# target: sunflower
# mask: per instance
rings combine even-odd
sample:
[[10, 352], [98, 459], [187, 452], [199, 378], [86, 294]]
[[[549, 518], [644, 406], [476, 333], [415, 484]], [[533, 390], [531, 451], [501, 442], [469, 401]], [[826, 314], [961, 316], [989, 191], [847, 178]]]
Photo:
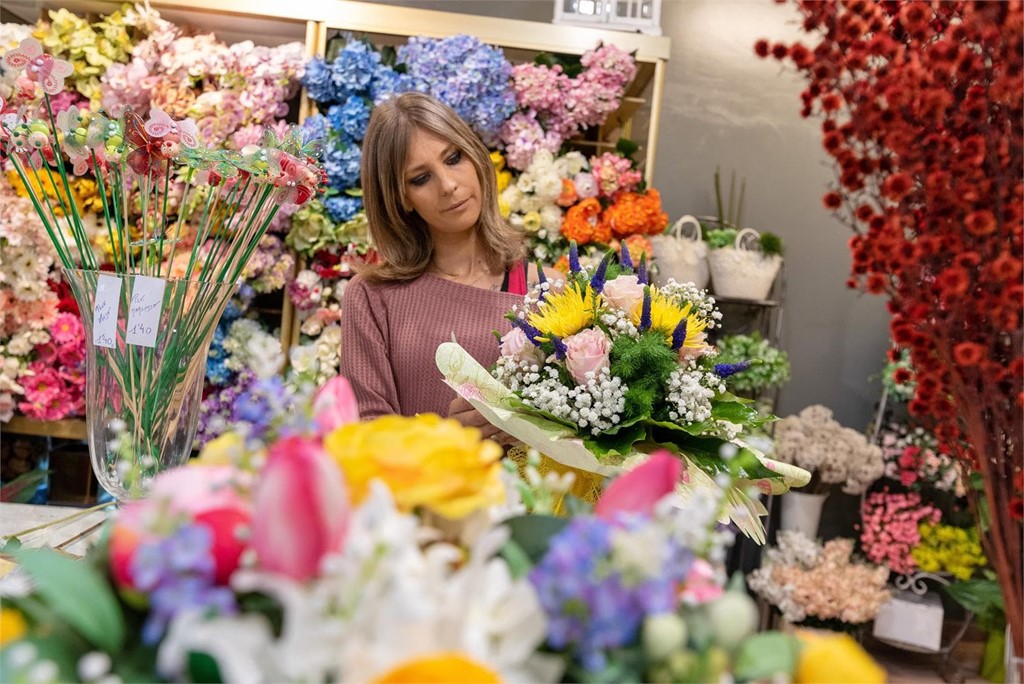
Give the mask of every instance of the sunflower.
[[[674, 332], [682, 320], [686, 319], [686, 337], [682, 347], [699, 348], [704, 346], [704, 331], [707, 326], [707, 322], [701, 318], [690, 314], [692, 307], [690, 303], [682, 305], [676, 300], [658, 291], [651, 291], [651, 324], [650, 329], [660, 331], [665, 334], [667, 343], [671, 345]], [[641, 300], [634, 308], [631, 314], [631, 319], [634, 324], [639, 326], [642, 314], [643, 304]]]
[[559, 293], [549, 292], [540, 305], [538, 311], [529, 315], [527, 322], [548, 338], [554, 336], [564, 339], [592, 325], [597, 308], [601, 305], [601, 296], [595, 294], [591, 286], [573, 283]]

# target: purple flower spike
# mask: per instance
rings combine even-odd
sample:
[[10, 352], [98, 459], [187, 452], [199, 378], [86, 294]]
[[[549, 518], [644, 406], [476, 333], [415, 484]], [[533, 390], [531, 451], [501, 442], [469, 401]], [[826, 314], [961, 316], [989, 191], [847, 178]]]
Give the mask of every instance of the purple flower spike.
[[535, 262], [538, 274], [538, 282], [541, 284], [547, 282], [547, 278], [544, 272], [541, 262], [538, 260]]
[[611, 253], [608, 253], [602, 260], [592, 278], [590, 284], [595, 294], [601, 294], [605, 284], [606, 274], [611, 258]]
[[527, 337], [534, 345], [539, 347], [540, 345], [538, 338], [542, 337], [542, 333], [537, 329], [531, 325], [524, 319], [516, 317], [516, 318], [512, 320], [512, 325], [521, 329], [525, 333]]
[[721, 378], [727, 378], [737, 373], [742, 372], [750, 368], [752, 364], [750, 360], [731, 364], [730, 363], [716, 364], [714, 367], [714, 373]]
[[686, 318], [683, 318], [674, 330], [672, 338], [672, 350], [677, 351], [683, 347], [687, 334], [688, 322]]
[[581, 269], [579, 259], [578, 248], [575, 241], [570, 241], [569, 252], [569, 264], [570, 272], [575, 275], [579, 273]]
[[648, 273], [646, 261], [646, 253], [642, 253], [639, 266], [637, 270], [637, 276], [639, 284], [647, 285], [649, 281], [648, 278]]
[[620, 262], [624, 271], [628, 273], [632, 273], [634, 269], [634, 266], [627, 246], [625, 240], [621, 244]]
[[644, 297], [642, 307], [641, 317], [638, 330], [644, 332], [650, 329], [652, 323], [651, 316], [652, 300], [650, 287], [648, 286], [644, 288]]
[[567, 354], [567, 345], [560, 339], [556, 336], [552, 336], [551, 340], [555, 348], [555, 354], [557, 359], [561, 360], [565, 358]]

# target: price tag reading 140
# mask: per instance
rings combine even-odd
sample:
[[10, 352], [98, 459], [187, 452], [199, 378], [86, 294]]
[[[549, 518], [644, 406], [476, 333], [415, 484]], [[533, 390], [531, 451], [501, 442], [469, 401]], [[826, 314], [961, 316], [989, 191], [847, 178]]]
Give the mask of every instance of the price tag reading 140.
[[126, 334], [126, 343], [133, 345], [155, 347], [163, 303], [163, 297], [166, 283], [163, 279], [144, 276], [135, 276], [131, 294], [131, 301], [128, 318]]
[[116, 349], [117, 343], [117, 316], [122, 282], [121, 278], [99, 274], [94, 302], [93, 345]]

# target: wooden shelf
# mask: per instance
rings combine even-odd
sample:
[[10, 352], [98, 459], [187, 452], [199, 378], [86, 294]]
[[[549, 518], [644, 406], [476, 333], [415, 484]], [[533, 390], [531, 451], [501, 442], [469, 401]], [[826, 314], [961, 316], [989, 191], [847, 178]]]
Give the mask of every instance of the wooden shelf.
[[8, 423], [0, 423], [0, 433], [5, 433], [35, 436], [43, 436], [86, 441], [88, 437], [86, 422], [82, 419], [69, 419], [54, 421], [41, 421], [15, 415]]

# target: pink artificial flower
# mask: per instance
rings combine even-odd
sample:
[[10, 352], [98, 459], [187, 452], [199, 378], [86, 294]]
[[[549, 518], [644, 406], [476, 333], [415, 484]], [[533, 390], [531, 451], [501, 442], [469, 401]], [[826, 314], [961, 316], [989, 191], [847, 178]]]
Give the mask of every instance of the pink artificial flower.
[[619, 513], [638, 513], [651, 515], [657, 502], [674, 491], [682, 476], [682, 462], [666, 450], [660, 450], [653, 453], [647, 461], [613, 480], [604, 490], [594, 509], [595, 516], [609, 520]]
[[332, 432], [342, 426], [359, 420], [359, 414], [357, 402], [349, 381], [341, 376], [335, 376], [326, 382], [318, 391], [314, 399], [313, 408], [314, 418], [321, 435]]
[[626, 312], [632, 312], [637, 305], [642, 302], [644, 293], [644, 285], [640, 283], [636, 275], [621, 275], [606, 283], [602, 292], [606, 300], [615, 307]]
[[74, 73], [74, 69], [69, 62], [56, 59], [51, 55], [44, 53], [40, 44], [36, 39], [30, 37], [22, 40], [18, 47], [7, 51], [2, 58], [3, 65], [8, 69], [15, 72], [25, 70], [21, 77], [26, 78], [39, 84], [47, 95], [55, 95], [64, 89], [64, 79]]
[[566, 366], [574, 381], [579, 385], [585, 385], [588, 381], [587, 373], [592, 373], [592, 378], [596, 378], [598, 373], [609, 366], [609, 357], [611, 346], [611, 340], [600, 328], [588, 328], [568, 337], [564, 341], [566, 348]]
[[252, 544], [262, 568], [303, 581], [315, 576], [324, 557], [342, 550], [347, 530], [349, 513], [347, 493], [340, 470], [315, 441], [297, 436], [283, 439], [271, 448], [255, 493]]

